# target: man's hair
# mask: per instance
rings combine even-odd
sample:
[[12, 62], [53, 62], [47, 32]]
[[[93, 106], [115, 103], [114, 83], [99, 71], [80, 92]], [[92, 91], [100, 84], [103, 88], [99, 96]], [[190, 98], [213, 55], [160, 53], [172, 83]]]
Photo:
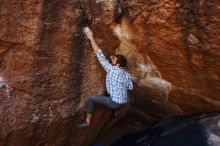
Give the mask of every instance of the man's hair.
[[119, 65], [119, 67], [126, 67], [127, 62], [126, 58], [122, 55], [115, 55], [117, 58], [117, 62]]

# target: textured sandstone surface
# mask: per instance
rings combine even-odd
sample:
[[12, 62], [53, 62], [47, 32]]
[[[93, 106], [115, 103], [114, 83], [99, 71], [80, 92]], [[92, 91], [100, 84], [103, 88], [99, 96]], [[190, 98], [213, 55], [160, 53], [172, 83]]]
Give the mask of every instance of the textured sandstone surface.
[[202, 112], [220, 111], [220, 70], [220, 54], [219, 49], [220, 41], [220, 2], [200, 0], [193, 1], [187, 0], [182, 1], [178, 0], [125, 0], [105, 2], [105, 0], [53, 0], [11, 1], [1, 0], [0, 8], [0, 80], [6, 84], [6, 88], [0, 88], [0, 145], [12, 146], [37, 145], [62, 145], [87, 146], [102, 132], [117, 120], [111, 120], [111, 111], [101, 107], [97, 108], [93, 123], [90, 128], [83, 130], [72, 129], [72, 124], [84, 118], [84, 112], [86, 97], [90, 95], [105, 95], [104, 72], [96, 59], [89, 43], [82, 31], [84, 26], [90, 26], [94, 32], [96, 40], [106, 55], [113, 53], [123, 54], [128, 60], [128, 69], [132, 74], [135, 87], [134, 91], [130, 93], [130, 107], [142, 113], [151, 115], [158, 118], [164, 118], [174, 115], [185, 115]]

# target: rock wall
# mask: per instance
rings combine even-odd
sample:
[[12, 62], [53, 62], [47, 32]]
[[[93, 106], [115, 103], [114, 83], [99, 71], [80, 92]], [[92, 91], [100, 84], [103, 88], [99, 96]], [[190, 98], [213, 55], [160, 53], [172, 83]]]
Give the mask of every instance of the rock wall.
[[77, 130], [72, 127], [73, 123], [84, 118], [84, 112], [86, 97], [90, 95], [101, 95], [105, 94], [104, 77], [104, 72], [98, 63], [87, 39], [83, 33], [83, 27], [90, 26], [100, 47], [104, 50], [106, 55], [113, 53], [123, 54], [128, 60], [128, 69], [132, 74], [135, 87], [134, 91], [130, 93], [130, 107], [155, 117], [164, 118], [175, 115], [185, 115], [202, 112], [219, 111], [220, 75], [219, 69], [220, 63], [219, 58], [220, 54], [218, 50], [220, 29], [219, 2], [200, 0], [193, 1], [186, 0], [182, 1], [178, 0], [171, 1], [165, 0], [114, 0], [106, 2], [105, 0], [78, 0], [10, 1], [2, 0], [0, 5], [0, 80], [6, 87], [0, 89], [0, 145], [22, 145], [64, 145], [85, 146], [90, 144], [101, 131], [105, 130], [111, 118], [111, 111], [101, 107], [97, 108], [93, 123], [89, 129]]
[[[128, 38], [132, 45], [130, 48], [144, 57], [143, 61], [141, 61], [139, 56], [134, 53], [127, 53], [128, 59], [131, 60], [134, 58], [137, 60], [135, 64], [141, 73], [136, 73], [139, 78], [140, 78], [138, 82], [141, 88], [146, 87], [150, 90], [155, 90], [158, 95], [155, 95], [158, 97], [145, 97], [152, 100], [152, 101], [156, 99], [156, 103], [161, 107], [161, 103], [166, 109], [171, 108], [166, 112], [169, 116], [170, 113], [187, 114], [200, 112], [215, 111], [219, 110], [219, 70], [217, 69], [219, 65], [219, 54], [218, 50], [219, 44], [217, 35], [219, 31], [219, 16], [215, 14], [219, 11], [218, 2], [210, 1], [209, 2], [200, 0], [191, 2], [192, 1], [171, 1], [162, 0], [160, 1], [124, 1], [122, 2], [126, 10], [129, 10], [126, 13], [129, 23], [122, 23], [122, 28], [129, 29]], [[122, 52], [126, 52], [122, 44], [119, 48]]]

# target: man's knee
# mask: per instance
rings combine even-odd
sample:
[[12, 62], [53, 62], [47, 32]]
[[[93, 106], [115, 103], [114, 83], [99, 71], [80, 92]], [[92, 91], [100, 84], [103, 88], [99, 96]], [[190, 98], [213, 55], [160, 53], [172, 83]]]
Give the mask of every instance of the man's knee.
[[87, 97], [87, 99], [88, 103], [90, 101], [94, 101], [95, 97], [96, 96], [91, 96]]

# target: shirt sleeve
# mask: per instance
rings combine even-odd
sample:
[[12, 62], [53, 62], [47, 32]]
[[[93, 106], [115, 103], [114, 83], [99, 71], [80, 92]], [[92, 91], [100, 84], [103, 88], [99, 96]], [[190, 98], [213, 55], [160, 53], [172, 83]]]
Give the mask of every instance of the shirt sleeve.
[[102, 66], [105, 70], [107, 72], [111, 71], [113, 68], [113, 67], [105, 57], [101, 49], [100, 48], [96, 54], [97, 58]]
[[133, 84], [131, 79], [131, 75], [129, 74], [128, 73], [127, 80], [127, 84], [128, 90], [133, 90]]

